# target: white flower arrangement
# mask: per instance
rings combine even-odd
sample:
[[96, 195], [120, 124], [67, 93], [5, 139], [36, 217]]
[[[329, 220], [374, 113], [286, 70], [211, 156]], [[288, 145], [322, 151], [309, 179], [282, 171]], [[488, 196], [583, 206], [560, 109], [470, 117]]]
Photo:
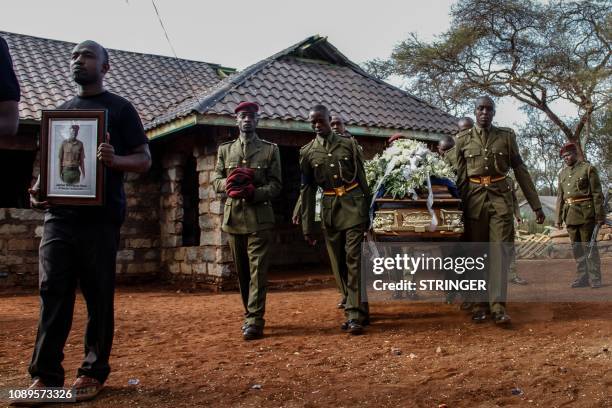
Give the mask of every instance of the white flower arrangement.
[[376, 154], [372, 159], [365, 162], [365, 170], [368, 183], [374, 190], [378, 189], [380, 183], [384, 184], [385, 190], [385, 195], [398, 199], [409, 197], [415, 200], [418, 196], [416, 192], [426, 186], [428, 177], [433, 176], [455, 180], [455, 176], [451, 167], [437, 154], [429, 150], [426, 144], [415, 140], [407, 139], [399, 139], [394, 142], [392, 146], [388, 148], [381, 154]]

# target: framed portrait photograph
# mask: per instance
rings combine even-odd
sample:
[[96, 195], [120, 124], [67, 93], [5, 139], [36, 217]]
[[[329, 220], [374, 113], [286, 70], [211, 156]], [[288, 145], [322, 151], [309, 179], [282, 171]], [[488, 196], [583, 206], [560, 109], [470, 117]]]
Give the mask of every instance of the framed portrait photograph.
[[41, 194], [43, 199], [53, 205], [102, 205], [104, 201], [104, 168], [102, 162], [97, 159], [96, 155], [98, 147], [105, 139], [106, 129], [106, 110], [43, 110], [42, 114], [41, 145]]

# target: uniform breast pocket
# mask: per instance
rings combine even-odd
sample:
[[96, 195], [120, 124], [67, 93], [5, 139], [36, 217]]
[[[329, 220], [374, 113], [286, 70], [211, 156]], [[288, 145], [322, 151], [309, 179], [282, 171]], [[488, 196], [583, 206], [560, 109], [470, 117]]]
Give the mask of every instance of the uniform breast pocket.
[[464, 156], [466, 160], [468, 170], [479, 170], [481, 166], [482, 160], [482, 152], [480, 148], [469, 148], [464, 150]]
[[327, 179], [326, 175], [327, 169], [327, 164], [325, 160], [323, 159], [314, 159], [311, 163], [315, 177], [315, 180], [319, 183], [323, 183]]
[[588, 190], [589, 184], [589, 182], [587, 178], [585, 177], [580, 177], [577, 181], [577, 185], [580, 190]]
[[346, 183], [354, 178], [354, 163], [353, 159], [350, 155], [346, 153], [337, 158], [337, 162], [339, 167], [339, 172], [343, 179]]
[[228, 176], [235, 168], [239, 167], [239, 162], [235, 161], [231, 161], [225, 163], [226, 176]]
[[267, 171], [269, 166], [267, 162], [261, 161], [262, 162], [251, 163], [251, 167], [254, 171], [254, 183], [259, 186], [267, 183]]
[[501, 150], [495, 149], [491, 152], [494, 157], [494, 162], [496, 170], [501, 173], [507, 173], [509, 169], [509, 160], [507, 152]]

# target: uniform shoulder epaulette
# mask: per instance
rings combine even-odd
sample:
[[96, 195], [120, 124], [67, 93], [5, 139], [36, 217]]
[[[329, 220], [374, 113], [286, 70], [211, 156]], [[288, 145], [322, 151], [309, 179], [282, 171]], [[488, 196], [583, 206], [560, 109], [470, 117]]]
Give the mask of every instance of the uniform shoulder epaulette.
[[348, 139], [353, 143], [360, 149], [363, 150], [363, 148], [354, 136], [351, 136], [346, 139]]
[[596, 169], [589, 161], [583, 160], [582, 163], [587, 166], [587, 173], [589, 173], [593, 170], [597, 171], [596, 170]]
[[276, 146], [277, 144], [266, 140], [264, 139], [259, 139], [263, 142], [270, 145]]
[[459, 132], [456, 136], [456, 138], [459, 138], [464, 136], [470, 133], [471, 133], [472, 129], [471, 127], [470, 129], [466, 129]]
[[508, 135], [514, 136], [516, 135], [513, 129], [508, 127], [498, 127], [497, 129], [503, 133], [510, 134]]
[[219, 144], [219, 147], [225, 145], [233, 143], [236, 139], [232, 140], [230, 140]]
[[310, 149], [314, 143], [314, 140], [316, 139], [314, 139], [312, 140], [300, 148], [300, 152], [303, 151], [305, 152], [306, 151]]

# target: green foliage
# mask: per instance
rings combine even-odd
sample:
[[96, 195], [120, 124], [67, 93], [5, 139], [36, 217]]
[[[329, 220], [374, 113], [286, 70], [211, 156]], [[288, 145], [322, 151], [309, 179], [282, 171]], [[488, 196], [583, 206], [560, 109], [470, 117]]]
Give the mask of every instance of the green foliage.
[[[515, 98], [526, 105], [539, 110], [570, 140], [578, 142], [593, 113], [609, 105], [612, 85], [610, 58], [612, 54], [612, 2], [607, 0], [560, 1], [552, 0], [545, 3], [532, 0], [460, 0], [451, 10], [452, 23], [449, 30], [430, 43], [423, 42], [414, 34], [399, 44], [387, 61], [372, 61], [368, 68], [406, 78], [410, 91], [420, 97], [457, 115], [470, 112], [473, 99], [482, 94]], [[555, 101], [565, 101], [577, 106], [578, 118], [565, 119], [555, 113], [553, 107]]]
[[[521, 155], [530, 172], [539, 194], [544, 195], [557, 195], [558, 172], [564, 167], [564, 162], [559, 156], [560, 149], [567, 140], [557, 127], [544, 115], [536, 109], [527, 109], [528, 122], [520, 128], [517, 140], [521, 151]], [[589, 136], [583, 135], [583, 145], [591, 163], [598, 169], [603, 186], [612, 182], [612, 144], [610, 135], [612, 134], [612, 114], [608, 109], [595, 112], [592, 118], [592, 124], [587, 128]]]

